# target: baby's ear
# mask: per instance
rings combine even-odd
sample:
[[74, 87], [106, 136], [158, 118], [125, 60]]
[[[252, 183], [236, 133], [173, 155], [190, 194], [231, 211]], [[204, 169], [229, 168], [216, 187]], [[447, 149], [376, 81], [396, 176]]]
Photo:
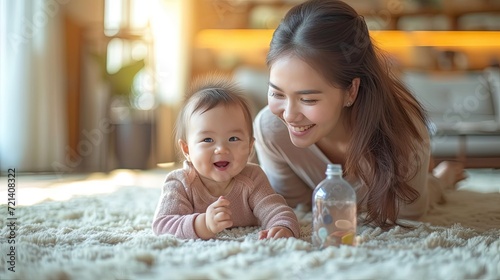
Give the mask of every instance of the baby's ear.
[[186, 141], [182, 139], [179, 139], [178, 142], [179, 147], [187, 161], [190, 162], [189, 149], [189, 147]]

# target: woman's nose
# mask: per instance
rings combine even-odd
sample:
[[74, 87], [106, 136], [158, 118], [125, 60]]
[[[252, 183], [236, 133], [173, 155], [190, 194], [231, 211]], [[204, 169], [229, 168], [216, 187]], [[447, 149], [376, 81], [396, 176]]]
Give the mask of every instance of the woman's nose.
[[293, 102], [288, 102], [283, 111], [283, 118], [286, 122], [291, 123], [297, 120], [298, 115], [299, 115], [297, 110], [295, 109], [293, 104], [291, 103]]

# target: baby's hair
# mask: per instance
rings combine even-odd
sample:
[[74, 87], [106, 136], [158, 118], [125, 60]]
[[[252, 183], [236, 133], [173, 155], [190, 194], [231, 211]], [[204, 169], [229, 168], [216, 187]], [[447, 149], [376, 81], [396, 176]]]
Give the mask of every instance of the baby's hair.
[[174, 131], [175, 141], [182, 139], [187, 141], [187, 125], [192, 115], [199, 112], [203, 113], [221, 104], [225, 106], [238, 106], [242, 109], [245, 119], [247, 122], [247, 126], [251, 139], [253, 139], [253, 119], [249, 103], [242, 90], [230, 79], [220, 75], [210, 75], [196, 79], [193, 83], [189, 92], [186, 96], [182, 107], [178, 115]]

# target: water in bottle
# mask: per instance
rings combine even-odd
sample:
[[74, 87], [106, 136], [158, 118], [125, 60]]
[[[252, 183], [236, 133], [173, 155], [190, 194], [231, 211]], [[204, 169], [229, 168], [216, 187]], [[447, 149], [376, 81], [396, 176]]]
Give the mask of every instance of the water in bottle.
[[354, 245], [355, 241], [357, 221], [357, 213], [356, 209], [357, 205], [356, 194], [352, 187], [342, 176], [342, 169], [341, 165], [335, 164], [328, 164], [326, 172], [326, 179], [319, 183], [313, 194], [313, 228], [312, 241], [314, 246], [318, 248], [324, 248], [328, 246]]

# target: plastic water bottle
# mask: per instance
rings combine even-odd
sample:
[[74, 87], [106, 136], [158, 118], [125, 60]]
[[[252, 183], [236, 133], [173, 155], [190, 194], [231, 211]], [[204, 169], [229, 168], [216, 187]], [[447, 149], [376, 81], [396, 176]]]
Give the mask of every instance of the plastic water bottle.
[[355, 245], [355, 241], [357, 222], [357, 203], [355, 190], [352, 187], [342, 176], [342, 169], [341, 165], [335, 164], [328, 164], [327, 169], [325, 173], [327, 177], [315, 188], [313, 195], [313, 226], [312, 241], [314, 246], [321, 249], [330, 246], [339, 246], [342, 244], [351, 245]]

